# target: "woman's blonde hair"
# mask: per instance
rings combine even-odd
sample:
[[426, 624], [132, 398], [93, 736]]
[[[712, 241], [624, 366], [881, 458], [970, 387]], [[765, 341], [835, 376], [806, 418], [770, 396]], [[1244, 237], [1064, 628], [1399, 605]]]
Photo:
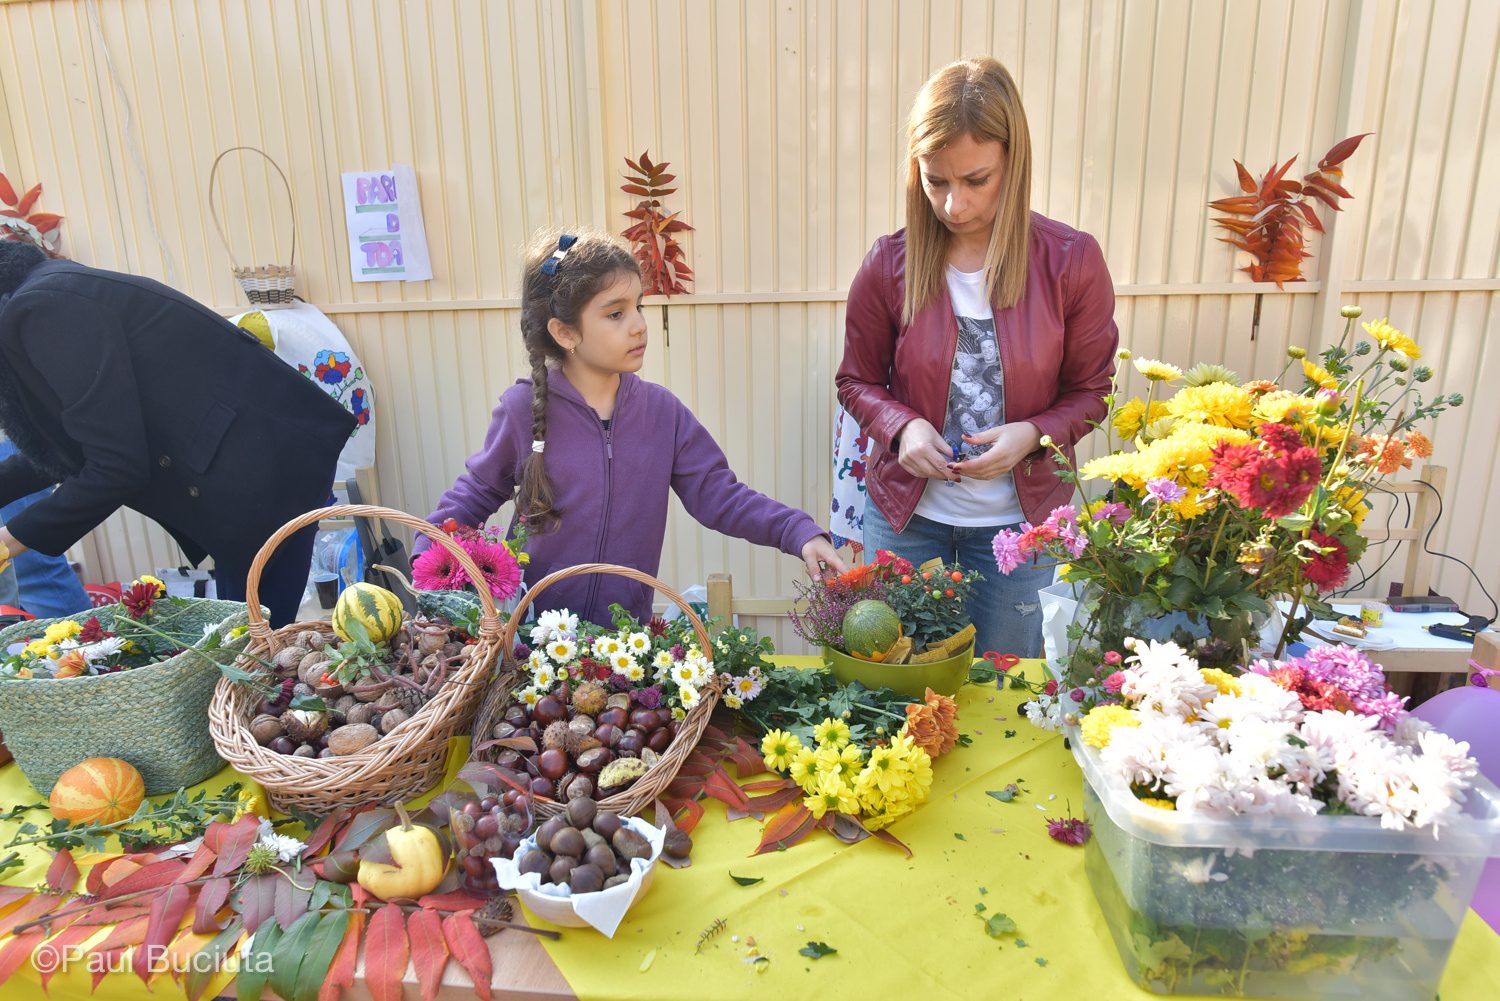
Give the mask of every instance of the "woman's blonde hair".
[[999, 204], [985, 260], [986, 285], [993, 306], [1002, 309], [1012, 306], [1024, 295], [1028, 264], [1031, 156], [1028, 127], [1018, 88], [1003, 64], [990, 57], [978, 57], [949, 64], [928, 79], [915, 99], [908, 119], [908, 153], [904, 323], [944, 291], [950, 233], [934, 212], [923, 189], [918, 157], [930, 156], [966, 134], [977, 142], [999, 142], [1006, 152]]

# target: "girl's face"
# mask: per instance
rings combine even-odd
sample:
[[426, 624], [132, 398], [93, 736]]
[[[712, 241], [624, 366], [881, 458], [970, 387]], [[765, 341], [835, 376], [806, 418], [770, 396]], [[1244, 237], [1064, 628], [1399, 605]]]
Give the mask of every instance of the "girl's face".
[[647, 329], [642, 310], [642, 282], [635, 273], [621, 272], [583, 307], [576, 327], [554, 319], [548, 324], [553, 336], [568, 353], [564, 365], [581, 365], [605, 375], [637, 372], [643, 365], [647, 344]]
[[1005, 161], [1004, 148], [998, 141], [976, 142], [972, 136], [965, 134], [930, 156], [918, 158], [922, 187], [938, 219], [955, 235], [987, 234], [992, 228], [999, 203]]

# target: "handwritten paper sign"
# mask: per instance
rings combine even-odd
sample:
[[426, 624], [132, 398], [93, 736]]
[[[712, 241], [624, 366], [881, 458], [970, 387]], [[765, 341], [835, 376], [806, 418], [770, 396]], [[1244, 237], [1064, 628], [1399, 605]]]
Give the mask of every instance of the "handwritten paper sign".
[[415, 173], [411, 166], [396, 165], [386, 172], [347, 172], [342, 174], [352, 277], [355, 282], [398, 281], [428, 281], [432, 276]]

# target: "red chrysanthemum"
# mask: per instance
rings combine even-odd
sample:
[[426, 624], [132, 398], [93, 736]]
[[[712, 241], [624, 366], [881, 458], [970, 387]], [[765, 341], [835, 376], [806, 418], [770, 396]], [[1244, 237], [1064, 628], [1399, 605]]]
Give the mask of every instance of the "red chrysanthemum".
[[1259, 438], [1273, 450], [1279, 453], [1291, 452], [1303, 447], [1305, 443], [1300, 431], [1288, 425], [1277, 423], [1268, 423], [1261, 426], [1258, 431]]
[[132, 619], [140, 620], [150, 613], [158, 597], [158, 586], [148, 582], [137, 582], [124, 591], [121, 598], [121, 602]]
[[1242, 507], [1252, 506], [1249, 499], [1249, 480], [1255, 464], [1261, 456], [1255, 444], [1235, 444], [1221, 442], [1212, 449], [1213, 463], [1208, 484], [1210, 488], [1224, 491], [1234, 497]]
[[1337, 539], [1313, 528], [1310, 533], [1310, 539], [1325, 551], [1313, 555], [1303, 566], [1303, 577], [1321, 591], [1331, 591], [1343, 585], [1347, 579], [1350, 571], [1347, 547]]
[[1061, 843], [1076, 846], [1081, 846], [1087, 842], [1091, 835], [1090, 825], [1086, 820], [1070, 817], [1056, 819], [1048, 818], [1046, 821], [1049, 835], [1052, 839]]

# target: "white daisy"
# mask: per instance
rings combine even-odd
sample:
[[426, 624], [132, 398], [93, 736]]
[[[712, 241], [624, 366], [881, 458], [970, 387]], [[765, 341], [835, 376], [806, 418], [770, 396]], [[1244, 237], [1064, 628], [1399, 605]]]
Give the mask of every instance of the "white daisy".
[[543, 666], [534, 672], [532, 677], [533, 683], [533, 687], [539, 690], [545, 690], [550, 689], [557, 679], [552, 670], [549, 666]]
[[305, 843], [289, 836], [281, 835], [276, 833], [270, 821], [263, 818], [258, 829], [258, 839], [259, 843], [275, 851], [281, 862], [288, 863], [299, 857], [305, 849]]
[[681, 707], [685, 710], [690, 710], [700, 701], [700, 694], [697, 688], [690, 686], [683, 686], [679, 688], [679, 696], [681, 703]]
[[653, 666], [658, 670], [670, 670], [673, 664], [673, 660], [670, 651], [663, 650], [657, 653], [653, 659]]
[[541, 698], [540, 692], [534, 687], [530, 687], [522, 690], [516, 693], [516, 698], [533, 708]]
[[644, 679], [645, 671], [639, 664], [633, 663], [624, 673], [625, 678], [632, 682], [638, 682]]
[[740, 696], [733, 692], [725, 695], [723, 699], [723, 704], [728, 708], [734, 710], [741, 708], [742, 702]]
[[634, 658], [627, 652], [621, 651], [610, 655], [609, 660], [610, 668], [615, 674], [626, 676], [630, 669], [637, 666]]
[[635, 654], [644, 654], [650, 650], [651, 642], [649, 636], [644, 632], [634, 632], [629, 635], [626, 640], [626, 646], [629, 651]]
[[560, 638], [547, 643], [547, 653], [558, 666], [571, 663], [577, 654], [577, 645], [571, 640], [564, 638]]

